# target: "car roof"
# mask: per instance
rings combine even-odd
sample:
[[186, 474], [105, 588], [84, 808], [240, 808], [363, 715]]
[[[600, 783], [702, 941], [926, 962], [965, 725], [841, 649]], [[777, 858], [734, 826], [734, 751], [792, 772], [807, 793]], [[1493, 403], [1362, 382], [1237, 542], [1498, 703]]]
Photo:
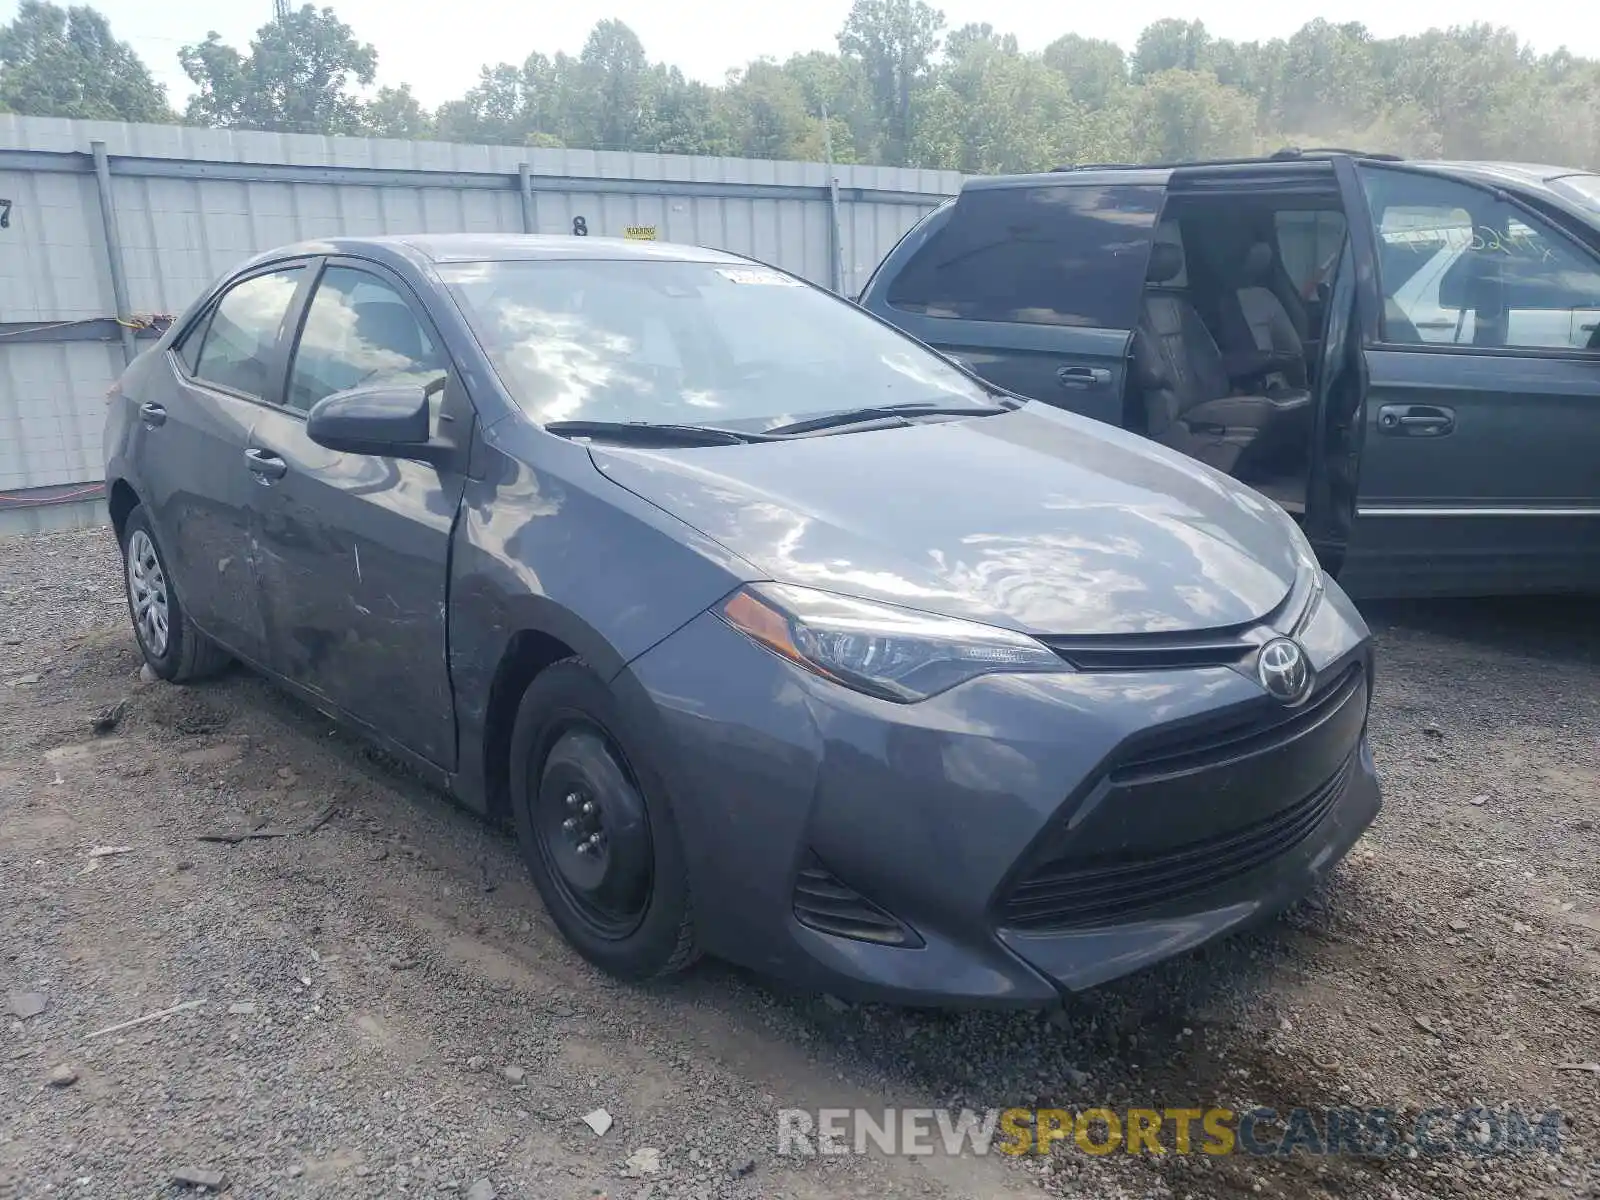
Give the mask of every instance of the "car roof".
[[1049, 172], [971, 178], [964, 182], [963, 191], [1093, 184], [1164, 185], [1176, 171], [1212, 167], [1227, 171], [1260, 169], [1328, 171], [1331, 155], [1344, 154], [1359, 161], [1458, 177], [1483, 184], [1550, 193], [1552, 183], [1565, 178], [1591, 176], [1597, 173], [1580, 168], [1538, 163], [1460, 160], [1410, 160], [1393, 156], [1341, 150], [1305, 151], [1286, 150], [1274, 155], [1257, 158], [1202, 160], [1156, 164], [1090, 164], [1061, 167]]
[[497, 261], [564, 260], [678, 261], [732, 264], [749, 263], [740, 256], [705, 247], [653, 241], [638, 241], [619, 238], [554, 235], [466, 233], [458, 234], [423, 234], [374, 237], [337, 237], [284, 246], [270, 252], [271, 257], [346, 254], [383, 259], [396, 257], [438, 264]]
[[1524, 186], [1542, 186], [1566, 177], [1590, 175], [1595, 173], [1578, 168], [1545, 164], [1493, 161], [1446, 160], [1430, 160], [1407, 163], [1413, 167], [1442, 174], [1469, 176], [1484, 182], [1505, 183]]

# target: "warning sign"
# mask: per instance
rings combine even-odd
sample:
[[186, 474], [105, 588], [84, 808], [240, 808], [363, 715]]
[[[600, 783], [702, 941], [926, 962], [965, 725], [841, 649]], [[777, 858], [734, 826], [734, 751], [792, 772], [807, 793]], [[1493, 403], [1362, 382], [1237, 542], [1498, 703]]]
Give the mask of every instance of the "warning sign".
[[646, 226], [642, 225], [626, 227], [624, 237], [629, 240], [643, 240], [650, 241], [657, 240], [657, 227], [653, 225]]

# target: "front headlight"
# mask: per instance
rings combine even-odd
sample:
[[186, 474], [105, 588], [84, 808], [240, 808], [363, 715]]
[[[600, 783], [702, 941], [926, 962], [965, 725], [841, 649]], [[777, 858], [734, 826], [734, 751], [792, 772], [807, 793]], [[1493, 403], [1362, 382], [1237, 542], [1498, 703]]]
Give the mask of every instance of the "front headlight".
[[1071, 670], [1070, 666], [1040, 642], [1015, 631], [795, 586], [764, 583], [744, 586], [723, 604], [719, 613], [726, 622], [769, 649], [805, 669], [854, 690], [901, 703], [917, 702], [982, 674]]

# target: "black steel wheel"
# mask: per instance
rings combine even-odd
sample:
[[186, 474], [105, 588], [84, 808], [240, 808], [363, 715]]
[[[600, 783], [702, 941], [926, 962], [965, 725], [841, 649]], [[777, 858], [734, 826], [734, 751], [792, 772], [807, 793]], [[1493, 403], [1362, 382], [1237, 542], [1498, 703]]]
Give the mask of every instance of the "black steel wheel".
[[649, 816], [643, 799], [607, 735], [580, 714], [567, 713], [550, 730], [551, 743], [541, 765], [531, 760], [529, 766], [540, 775], [527, 786], [536, 808], [533, 824], [537, 847], [554, 884], [597, 936], [614, 941], [635, 932], [648, 906], [653, 886], [653, 852]]
[[519, 843], [547, 910], [565, 938], [591, 962], [622, 979], [641, 980], [676, 973], [697, 958], [691, 900], [677, 829], [662, 786], [608, 686], [579, 660], [570, 658], [544, 669], [522, 697], [512, 737], [509, 778]]

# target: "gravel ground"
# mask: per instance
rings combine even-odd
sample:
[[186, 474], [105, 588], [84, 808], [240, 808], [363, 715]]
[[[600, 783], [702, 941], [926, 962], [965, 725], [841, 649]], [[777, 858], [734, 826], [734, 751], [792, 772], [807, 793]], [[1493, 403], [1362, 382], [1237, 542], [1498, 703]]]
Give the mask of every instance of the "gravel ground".
[[[242, 1196], [695, 1197], [1401, 1197], [1600, 1196], [1594, 1111], [1600, 1072], [1556, 1068], [1600, 1061], [1600, 869], [1600, 633], [1582, 601], [1374, 608], [1383, 657], [1373, 725], [1387, 810], [1327, 889], [1272, 926], [1103, 989], [1051, 1016], [923, 1013], [798, 996], [715, 962], [659, 988], [625, 988], [595, 973], [565, 947], [546, 920], [509, 837], [452, 806], [260, 680], [238, 671], [193, 689], [140, 682], [111, 538], [102, 530], [0, 544], [0, 1196], [164, 1196], [184, 1193], [183, 1176]], [[775, 1155], [778, 1107], [915, 1105], [1387, 1106], [1404, 1111], [1510, 1104], [1527, 1114], [1566, 1113], [1561, 1154], [1287, 1158], [1057, 1154], [1035, 1158], [786, 1158]], [[129, 699], [115, 730], [91, 732], [96, 713]], [[616, 1125], [598, 1138], [579, 1118], [602, 1106]], [[102, 1034], [107, 1027], [181, 1005], [170, 1017]], [[285, 836], [207, 842], [261, 827]]]

